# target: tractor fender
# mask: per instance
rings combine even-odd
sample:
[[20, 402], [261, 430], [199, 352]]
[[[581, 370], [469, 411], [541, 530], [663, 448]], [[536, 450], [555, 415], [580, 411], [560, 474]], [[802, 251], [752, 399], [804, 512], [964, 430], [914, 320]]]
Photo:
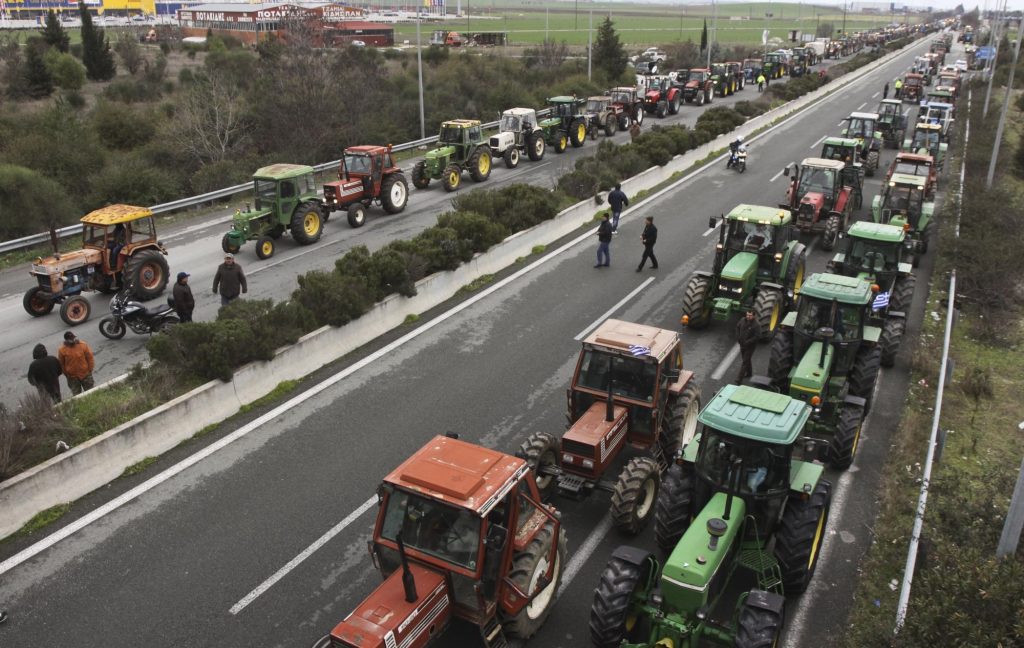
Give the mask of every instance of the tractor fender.
[[901, 311], [888, 311], [886, 314], [888, 318], [906, 319], [906, 314]]
[[654, 556], [649, 551], [631, 546], [627, 545], [621, 545], [613, 551], [612, 557], [642, 568], [645, 562]]
[[843, 398], [844, 405], [848, 405], [863, 408], [865, 407], [867, 401], [863, 398], [849, 394]]
[[783, 319], [779, 324], [779, 328], [791, 329], [795, 327], [797, 316], [797, 311], [794, 310], [787, 313]]
[[785, 292], [785, 288], [780, 284], [772, 282], [761, 282], [758, 286], [759, 290], [763, 288], [776, 289], [780, 291]]
[[778, 594], [755, 589], [748, 594], [746, 601], [746, 605], [772, 612], [781, 618], [785, 602], [785, 598]]
[[683, 391], [693, 378], [695, 372], [688, 370], [682, 370], [678, 379], [674, 383], [670, 384], [668, 389], [669, 394], [677, 396], [683, 392]]
[[696, 276], [705, 277], [711, 279], [715, 279], [715, 274], [711, 272], [698, 270], [693, 272], [692, 276]]
[[833, 216], [838, 217], [841, 223], [845, 224], [845, 218], [844, 213], [840, 210], [830, 210], [827, 214], [824, 220]]

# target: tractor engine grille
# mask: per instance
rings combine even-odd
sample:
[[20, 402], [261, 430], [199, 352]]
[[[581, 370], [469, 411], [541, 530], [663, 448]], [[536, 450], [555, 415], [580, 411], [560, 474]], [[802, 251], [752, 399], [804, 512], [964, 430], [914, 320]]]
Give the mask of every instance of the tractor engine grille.
[[333, 637], [331, 639], [331, 648], [356, 648], [344, 640]]
[[562, 439], [562, 450], [564, 452], [588, 458], [594, 458], [594, 448], [586, 444], [577, 441], [566, 439]]

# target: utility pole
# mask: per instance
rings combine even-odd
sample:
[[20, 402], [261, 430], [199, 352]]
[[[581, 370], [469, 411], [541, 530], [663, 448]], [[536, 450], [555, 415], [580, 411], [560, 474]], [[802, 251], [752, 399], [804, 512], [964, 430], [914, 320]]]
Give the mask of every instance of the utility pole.
[[844, 0], [843, 7], [843, 26], [842, 31], [844, 38], [846, 35], [846, 22], [847, 8], [847, 4]]
[[419, 101], [419, 112], [421, 131], [421, 140], [425, 138], [425, 123], [424, 100], [423, 70], [422, 61], [422, 50], [420, 25], [421, 21], [420, 16], [420, 9], [417, 7], [416, 22], [417, 54], [418, 71]]
[[549, 8], [546, 8], [545, 13], [545, 42], [549, 41]]
[[[712, 48], [713, 38], [709, 38], [707, 45], [707, 63], [706, 67], [710, 70], [711, 66], [711, 54]], [[713, 0], [713, 21], [712, 32], [713, 36], [717, 35], [714, 32], [716, 24], [717, 16], [717, 5], [715, 0]], [[705, 24], [706, 27], [706, 21]]]
[[578, 1], [580, 0], [575, 0], [575, 20], [574, 31], [578, 31]]
[[593, 11], [591, 8], [589, 20], [588, 41], [588, 50], [587, 48], [588, 56], [588, 81], [592, 80], [592, 54], [593, 32]]
[[1007, 86], [998, 126], [994, 145], [986, 182], [986, 188], [991, 189], [993, 181], [996, 163], [1000, 146], [1008, 109], [1010, 103], [1015, 71], [1021, 47], [1022, 35], [1018, 34], [1013, 60], [1013, 64], [1010, 70]]
[[[990, 41], [989, 46], [991, 50], [991, 56], [990, 60], [986, 62], [986, 72], [989, 76], [985, 102], [983, 110], [983, 119], [987, 118], [987, 115], [993, 82], [994, 73], [998, 56], [999, 45], [1001, 38], [999, 37], [998, 30], [1001, 21], [998, 18], [993, 21], [993, 27], [990, 33]], [[1006, 0], [1004, 0], [1004, 10], [1006, 5]], [[997, 2], [996, 11], [999, 11]]]

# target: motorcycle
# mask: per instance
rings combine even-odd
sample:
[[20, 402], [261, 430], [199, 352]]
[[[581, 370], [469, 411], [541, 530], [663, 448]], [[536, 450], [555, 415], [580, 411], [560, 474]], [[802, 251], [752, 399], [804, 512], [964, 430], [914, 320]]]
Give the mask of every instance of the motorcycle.
[[736, 170], [740, 173], [744, 172], [746, 168], [747, 154], [747, 150], [745, 145], [741, 145], [736, 151], [731, 152], [730, 157], [727, 163], [727, 168], [732, 168]]
[[100, 320], [99, 325], [100, 332], [104, 337], [114, 340], [123, 338], [129, 328], [137, 334], [150, 334], [164, 332], [171, 326], [180, 322], [179, 318], [173, 308], [173, 298], [169, 297], [166, 306], [161, 306], [152, 310], [148, 309], [140, 302], [129, 299], [131, 293], [127, 290], [121, 290], [113, 297], [110, 303], [111, 315]]

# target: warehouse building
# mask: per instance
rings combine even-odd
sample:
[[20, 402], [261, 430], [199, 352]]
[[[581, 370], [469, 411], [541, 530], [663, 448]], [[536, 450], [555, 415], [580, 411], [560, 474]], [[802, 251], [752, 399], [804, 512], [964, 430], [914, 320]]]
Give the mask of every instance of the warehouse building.
[[261, 4], [217, 3], [191, 6], [178, 11], [178, 20], [183, 36], [206, 36], [208, 32], [218, 35], [234, 37], [245, 43], [254, 44], [271, 37], [287, 39], [287, 24], [298, 22], [312, 23], [325, 46], [342, 46], [357, 40], [367, 45], [388, 46], [394, 43], [394, 28], [390, 25], [362, 21], [363, 10], [345, 5], [324, 3], [314, 4], [265, 3]]

